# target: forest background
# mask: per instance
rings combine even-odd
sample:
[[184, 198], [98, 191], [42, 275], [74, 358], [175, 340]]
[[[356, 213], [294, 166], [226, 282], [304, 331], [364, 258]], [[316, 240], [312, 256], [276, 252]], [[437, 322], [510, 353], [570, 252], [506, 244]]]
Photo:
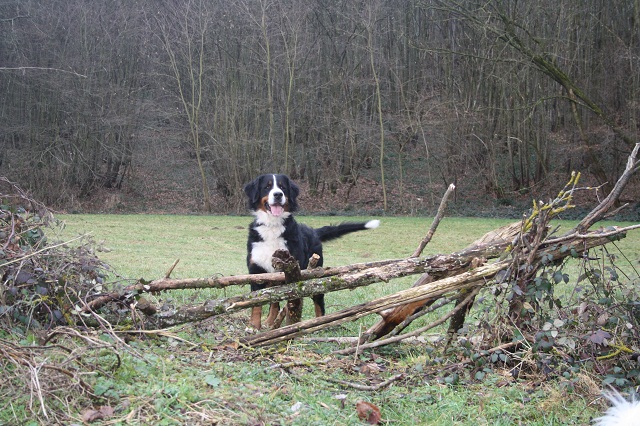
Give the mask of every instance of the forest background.
[[[0, 4], [0, 175], [6, 176], [52, 207], [69, 212], [197, 212], [234, 213], [244, 211], [242, 185], [261, 172], [285, 172], [303, 184], [303, 208], [310, 212], [381, 212], [393, 214], [420, 214], [433, 212], [449, 183], [456, 183], [455, 199], [449, 203], [454, 214], [481, 216], [519, 216], [532, 199], [555, 195], [575, 169], [582, 172], [584, 185], [603, 186], [602, 195], [620, 174], [637, 137], [640, 108], [640, 0], [561, 0], [521, 1], [385, 0], [207, 0], [133, 2], [122, 0], [13, 0]], [[636, 176], [622, 198], [635, 204], [625, 212], [632, 220], [639, 218], [640, 182]]]

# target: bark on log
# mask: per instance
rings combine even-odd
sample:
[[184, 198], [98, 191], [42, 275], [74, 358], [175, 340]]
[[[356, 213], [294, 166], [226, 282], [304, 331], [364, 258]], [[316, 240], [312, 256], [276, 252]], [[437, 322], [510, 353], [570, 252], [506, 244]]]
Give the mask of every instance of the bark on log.
[[[365, 286], [375, 283], [405, 276], [427, 273], [431, 276], [441, 278], [458, 274], [468, 269], [471, 262], [481, 254], [494, 257], [505, 249], [509, 243], [502, 241], [498, 243], [488, 243], [448, 255], [435, 255], [426, 257], [388, 260], [344, 267], [301, 271], [301, 281], [293, 285], [278, 285], [244, 295], [224, 299], [210, 300], [201, 305], [187, 305], [176, 308], [159, 309], [156, 315], [146, 319], [155, 327], [162, 328], [193, 321], [198, 321], [214, 316], [290, 299], [309, 297], [316, 294], [326, 293]], [[252, 277], [267, 277], [273, 282], [284, 283], [284, 273], [274, 273], [227, 277], [226, 283], [242, 284]], [[165, 278], [149, 284], [145, 291], [153, 291], [150, 289], [165, 289], [175, 282], [186, 280], [169, 280]], [[189, 284], [217, 284], [225, 278], [196, 281]], [[321, 278], [309, 278], [317, 274]], [[336, 271], [342, 271], [339, 275]]]
[[[156, 315], [147, 319], [156, 327], [166, 327], [181, 324], [186, 322], [202, 320], [212, 316], [233, 312], [284, 300], [308, 297], [313, 295], [354, 288], [409, 275], [420, 274], [429, 271], [435, 273], [448, 268], [459, 268], [464, 259], [457, 256], [432, 256], [424, 258], [399, 259], [373, 263], [375, 266], [364, 269], [356, 268], [351, 272], [303, 281], [289, 285], [282, 285], [266, 288], [262, 290], [235, 297], [207, 301], [200, 305], [159, 310]], [[304, 278], [305, 271], [301, 271]]]

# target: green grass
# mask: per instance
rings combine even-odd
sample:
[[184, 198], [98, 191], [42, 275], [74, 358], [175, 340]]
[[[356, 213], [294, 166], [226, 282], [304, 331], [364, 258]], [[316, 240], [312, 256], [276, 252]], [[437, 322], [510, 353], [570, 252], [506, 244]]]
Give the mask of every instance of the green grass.
[[[85, 377], [102, 400], [94, 401], [95, 405], [109, 405], [115, 408], [112, 424], [225, 424], [360, 425], [354, 407], [358, 400], [370, 401], [380, 407], [384, 421], [396, 425], [587, 425], [600, 409], [593, 399], [560, 380], [545, 383], [524, 379], [516, 382], [496, 369], [480, 381], [471, 380], [472, 371], [459, 385], [443, 384], [439, 378], [443, 372], [428, 345], [400, 344], [377, 349], [357, 357], [330, 357], [329, 361], [284, 368], [271, 368], [274, 364], [295, 361], [320, 361], [341, 345], [304, 339], [264, 349], [240, 350], [220, 346], [224, 339], [244, 333], [247, 312], [226, 318], [219, 317], [169, 330], [169, 336], [132, 336], [129, 342], [134, 352], [121, 352], [122, 364], [115, 372], [105, 367]], [[246, 237], [250, 217], [205, 216], [102, 215], [62, 215], [66, 228], [57, 238], [68, 239], [87, 232], [106, 249], [98, 255], [123, 277], [152, 279], [162, 277], [177, 258], [181, 260], [171, 276], [178, 278], [245, 274]], [[335, 266], [366, 261], [407, 257], [412, 253], [428, 230], [432, 219], [384, 217], [380, 228], [350, 235], [325, 245], [325, 266]], [[510, 222], [505, 220], [446, 218], [424, 253], [448, 253], [461, 249], [488, 231]], [[353, 290], [326, 295], [329, 313], [406, 288], [412, 284], [416, 276]], [[159, 300], [172, 299], [175, 303], [199, 301], [245, 292], [243, 287], [225, 290], [191, 291], [158, 295]], [[24, 423], [30, 402], [28, 393], [0, 407], [0, 424]], [[364, 391], [336, 384], [333, 378], [372, 386], [400, 372], [405, 378], [380, 391]], [[636, 230], [618, 244], [636, 267], [640, 254], [640, 232]], [[76, 402], [59, 405], [68, 418], [78, 422], [82, 408], [91, 405], [91, 401], [77, 397]], [[348, 324], [325, 334], [352, 336], [378, 318], [372, 316], [359, 323]], [[299, 221], [315, 226], [360, 218], [299, 217]], [[94, 361], [100, 365], [113, 365], [113, 354], [98, 352]], [[307, 302], [304, 316], [311, 317], [311, 303]], [[40, 415], [34, 424], [47, 424]], [[573, 223], [563, 222], [563, 229], [569, 229]], [[377, 367], [365, 373], [364, 366]], [[344, 394], [344, 403], [335, 398]]]

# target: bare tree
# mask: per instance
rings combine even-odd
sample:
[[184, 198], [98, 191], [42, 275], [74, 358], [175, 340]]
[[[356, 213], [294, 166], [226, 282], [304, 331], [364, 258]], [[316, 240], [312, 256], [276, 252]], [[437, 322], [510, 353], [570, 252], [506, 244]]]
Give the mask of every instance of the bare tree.
[[201, 117], [206, 88], [206, 68], [208, 64], [205, 59], [206, 51], [205, 42], [207, 35], [210, 17], [203, 0], [195, 0], [177, 4], [168, 4], [166, 10], [169, 14], [158, 20], [159, 33], [163, 46], [167, 53], [170, 68], [174, 78], [178, 98], [182, 105], [189, 127], [190, 136], [194, 151], [201, 180], [204, 208], [208, 213], [212, 210], [210, 192], [207, 175], [203, 159], [202, 124]]

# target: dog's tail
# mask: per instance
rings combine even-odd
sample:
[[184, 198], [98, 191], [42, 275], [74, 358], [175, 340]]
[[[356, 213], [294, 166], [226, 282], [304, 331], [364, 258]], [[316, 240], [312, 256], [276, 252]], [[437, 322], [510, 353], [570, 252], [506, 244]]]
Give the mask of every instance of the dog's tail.
[[633, 397], [627, 400], [616, 391], [613, 389], [604, 393], [604, 395], [613, 405], [606, 411], [602, 417], [594, 419], [596, 426], [616, 426], [637, 425], [640, 418], [640, 402]]
[[351, 222], [347, 222], [336, 225], [330, 225], [315, 229], [318, 236], [322, 242], [333, 240], [349, 233], [363, 230], [376, 228], [380, 225], [380, 220], [369, 220], [371, 221], [358, 223]]

